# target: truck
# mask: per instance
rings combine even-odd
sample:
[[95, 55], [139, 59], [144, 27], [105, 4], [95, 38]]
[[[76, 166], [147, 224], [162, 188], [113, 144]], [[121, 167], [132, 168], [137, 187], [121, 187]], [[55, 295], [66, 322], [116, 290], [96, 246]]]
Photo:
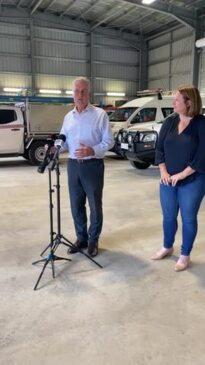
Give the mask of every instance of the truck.
[[0, 157], [12, 157], [21, 156], [28, 160], [33, 165], [38, 165], [43, 161], [45, 154], [45, 144], [51, 144], [54, 137], [60, 131], [64, 117], [73, 107], [72, 103], [56, 103], [56, 104], [40, 102], [31, 102], [26, 101], [22, 102], [0, 103]]

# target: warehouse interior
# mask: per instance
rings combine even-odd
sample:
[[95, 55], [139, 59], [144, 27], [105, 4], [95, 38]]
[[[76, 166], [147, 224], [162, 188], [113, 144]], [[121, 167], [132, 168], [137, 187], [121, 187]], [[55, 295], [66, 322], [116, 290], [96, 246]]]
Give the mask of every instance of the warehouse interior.
[[[1, 0], [0, 7], [1, 68], [0, 73], [1, 78], [0, 93], [5, 96], [4, 88], [19, 88], [21, 94], [39, 95], [39, 91], [43, 90], [49, 93], [42, 95], [68, 96], [67, 92], [71, 91], [71, 84], [76, 75], [89, 76], [92, 87], [92, 102], [96, 104], [113, 104], [118, 100], [130, 100], [135, 97], [138, 90], [158, 88], [165, 90], [173, 90], [177, 85], [191, 83], [199, 85], [201, 91], [204, 91], [204, 54], [203, 49], [195, 47], [195, 41], [204, 37], [204, 0], [194, 0], [158, 0], [149, 5], [143, 4], [142, 0], [105, 0], [68, 0], [32, 0]], [[113, 92], [121, 96], [106, 95]], [[54, 90], [59, 94], [48, 94]]]
[[[205, 225], [205, 204], [203, 199], [198, 219], [198, 233], [189, 268], [183, 272], [175, 272], [174, 267], [180, 254], [181, 234], [181, 222], [177, 233], [174, 255], [161, 261], [152, 261], [151, 257], [162, 244], [162, 219], [159, 198], [159, 170], [156, 165], [142, 170], [133, 167], [129, 161], [109, 151], [105, 157], [105, 182], [103, 198], [104, 221], [98, 256], [94, 259], [104, 268], [99, 267], [87, 257], [79, 253], [68, 257], [66, 245], [58, 245], [57, 254], [72, 261], [55, 261], [55, 279], [50, 264], [46, 267], [36, 291], [35, 286], [43, 267], [41, 263], [33, 265], [50, 242], [49, 189], [49, 173], [47, 169], [42, 173], [25, 158], [13, 156], [8, 157], [1, 149], [7, 142], [0, 135], [0, 224], [0, 272], [1, 293], [0, 314], [0, 365], [7, 365], [58, 365], [165, 365], [203, 365], [205, 361], [203, 337], [204, 333], [205, 267], [204, 245]], [[87, 77], [91, 83], [91, 102], [97, 106], [117, 105], [137, 98], [141, 90], [174, 91], [180, 84], [192, 84], [198, 87], [202, 95], [205, 91], [205, 0], [156, 0], [150, 4], [139, 0], [0, 0], [0, 104], [11, 105], [20, 101], [45, 102], [55, 105], [68, 103], [72, 105], [72, 81], [79, 76]], [[63, 235], [71, 242], [75, 242], [75, 237], [67, 186], [67, 153], [60, 156], [60, 178], [61, 226]], [[54, 225], [57, 230], [56, 170], [51, 173], [53, 187]]]

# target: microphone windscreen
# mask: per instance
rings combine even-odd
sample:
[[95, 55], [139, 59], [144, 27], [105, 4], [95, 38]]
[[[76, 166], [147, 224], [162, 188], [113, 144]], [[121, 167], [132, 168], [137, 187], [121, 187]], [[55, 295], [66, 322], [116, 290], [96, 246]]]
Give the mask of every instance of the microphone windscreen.
[[64, 134], [60, 134], [58, 138], [59, 139], [61, 139], [64, 143], [66, 140], [66, 136]]

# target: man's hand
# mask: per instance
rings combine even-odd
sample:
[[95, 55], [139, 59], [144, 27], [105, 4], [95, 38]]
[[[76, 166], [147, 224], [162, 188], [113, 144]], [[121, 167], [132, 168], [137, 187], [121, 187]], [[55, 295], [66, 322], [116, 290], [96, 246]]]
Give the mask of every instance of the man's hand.
[[86, 157], [93, 156], [94, 156], [95, 153], [94, 152], [93, 148], [89, 146], [87, 146], [81, 143], [79, 148], [75, 150], [75, 157], [78, 159], [82, 159]]

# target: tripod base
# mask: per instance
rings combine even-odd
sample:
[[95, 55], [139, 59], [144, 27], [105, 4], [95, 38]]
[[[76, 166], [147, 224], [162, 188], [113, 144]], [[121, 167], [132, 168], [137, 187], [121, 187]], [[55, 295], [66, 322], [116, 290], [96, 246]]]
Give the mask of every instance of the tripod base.
[[[34, 290], [37, 290], [38, 285], [49, 262], [51, 263], [52, 271], [52, 275], [54, 279], [55, 277], [55, 267], [54, 262], [57, 261], [63, 260], [68, 261], [72, 261], [71, 259], [57, 256], [55, 254], [56, 249], [58, 248], [59, 244], [62, 244], [70, 248], [75, 246], [72, 242], [62, 235], [56, 234], [55, 239], [54, 237], [53, 242], [48, 245], [41, 254], [42, 256], [46, 250], [50, 248], [50, 252], [48, 256], [45, 258], [36, 261], [32, 263], [34, 265], [40, 263], [44, 263], [42, 270], [34, 287]], [[79, 248], [78, 251], [89, 259], [97, 265], [98, 267], [103, 268], [103, 267], [90, 256], [81, 250]], [[63, 239], [64, 241], [61, 240]]]
[[55, 269], [54, 262], [57, 261], [61, 260], [72, 261], [71, 259], [61, 257], [57, 256], [51, 252], [47, 257], [48, 258], [41, 259], [36, 261], [32, 263], [34, 265], [39, 263], [43, 263], [44, 261], [44, 265], [36, 283], [34, 290], [36, 290], [45, 270], [45, 269], [49, 262], [51, 262], [52, 270], [52, 275], [54, 279], [55, 277]]

